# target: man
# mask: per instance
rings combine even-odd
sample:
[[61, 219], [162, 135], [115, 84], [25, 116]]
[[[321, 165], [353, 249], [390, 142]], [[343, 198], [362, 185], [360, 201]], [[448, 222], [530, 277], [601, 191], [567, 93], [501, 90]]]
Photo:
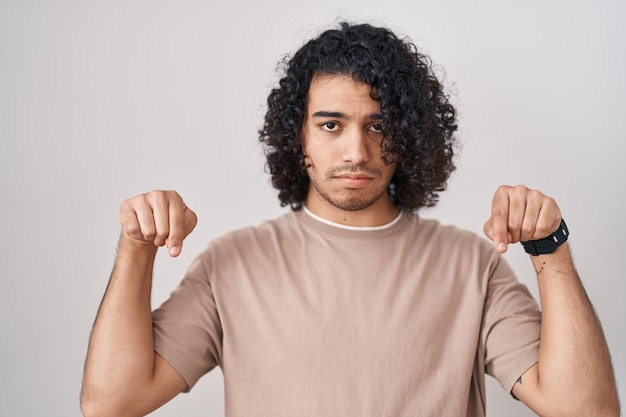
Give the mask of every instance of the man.
[[[425, 58], [409, 43], [383, 28], [344, 24], [305, 44], [289, 62], [279, 87], [271, 92], [261, 140], [265, 144], [269, 169], [282, 204], [293, 207], [290, 213], [256, 227], [232, 232], [212, 242], [194, 262], [176, 292], [160, 307], [151, 313], [150, 296], [153, 263], [159, 246], [166, 246], [171, 257], [180, 254], [184, 238], [195, 228], [196, 215], [174, 191], [154, 191], [123, 202], [120, 214], [122, 229], [116, 262], [91, 335], [81, 405], [86, 416], [141, 416], [157, 408], [182, 391], [189, 390], [202, 375], [216, 366], [223, 368], [227, 416], [485, 416], [485, 372], [495, 376], [502, 386], [540, 415], [618, 416], [619, 408], [611, 362], [602, 331], [572, 263], [560, 209], [553, 199], [523, 186], [498, 188], [484, 231], [493, 244], [464, 231], [418, 217], [416, 210], [435, 203], [453, 169], [455, 114]], [[499, 254], [515, 242], [524, 242], [535, 268], [543, 304], [542, 312]]]

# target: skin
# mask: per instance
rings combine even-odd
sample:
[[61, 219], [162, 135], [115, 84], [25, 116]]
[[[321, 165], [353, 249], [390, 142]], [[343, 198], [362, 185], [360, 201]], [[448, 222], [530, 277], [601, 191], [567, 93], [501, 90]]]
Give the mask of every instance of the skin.
[[[567, 242], [557, 248], [554, 253], [530, 257], [536, 272], [542, 307], [541, 341], [538, 362], [523, 374], [513, 388], [513, 394], [540, 416], [620, 416], [620, 406], [609, 352], [601, 327], [574, 266], [569, 246]], [[531, 190], [524, 186], [501, 186], [493, 196], [491, 216], [484, 226], [484, 233], [493, 241], [497, 251], [504, 254], [510, 244], [544, 238], [558, 229], [562, 217], [560, 209], [553, 199], [535, 190]]]
[[379, 102], [371, 98], [371, 89], [369, 85], [354, 81], [351, 77], [339, 75], [319, 75], [313, 78], [308, 92], [306, 114], [302, 129], [303, 147], [310, 185], [304, 205], [314, 213], [333, 222], [354, 226], [377, 226], [387, 223], [397, 216], [399, 211], [391, 201], [387, 190], [395, 169], [395, 164], [387, 165], [382, 159], [381, 143], [383, 139], [381, 132], [382, 115]]
[[[165, 246], [170, 256], [179, 256], [185, 238], [195, 228], [197, 216], [175, 191], [152, 191], [123, 202], [120, 211], [121, 235], [115, 265], [92, 332], [85, 368], [81, 405], [85, 416], [142, 416], [161, 406], [187, 387], [181, 376], [154, 351], [150, 299], [153, 266], [158, 246]], [[317, 76], [311, 84], [303, 129], [303, 146], [307, 160], [311, 185], [305, 204], [315, 214], [334, 222], [357, 226], [375, 226], [387, 223], [397, 216], [398, 210], [390, 201], [386, 188], [395, 167], [381, 161], [380, 107], [369, 95], [369, 87], [342, 76]], [[564, 243], [553, 254], [530, 257], [535, 268], [543, 307], [539, 362], [523, 374], [512, 393], [540, 416], [619, 416], [619, 405], [609, 353], [598, 321], [574, 267], [568, 244]], [[505, 253], [510, 245], [522, 241], [544, 238], [556, 230], [561, 220], [561, 212], [554, 199], [524, 186], [502, 186], [495, 193], [489, 218], [483, 230], [498, 252]]]
[[198, 218], [184, 203], [181, 197], [173, 191], [154, 191], [122, 202], [119, 219], [122, 227], [117, 256], [107, 289], [98, 312], [91, 335], [85, 367], [83, 386], [81, 394], [81, 407], [85, 416], [144, 416], [164, 404], [187, 387], [181, 376], [161, 357], [154, 352], [150, 298], [154, 260], [159, 246], [167, 246], [169, 255], [175, 257], [181, 253], [183, 239], [194, 229]]

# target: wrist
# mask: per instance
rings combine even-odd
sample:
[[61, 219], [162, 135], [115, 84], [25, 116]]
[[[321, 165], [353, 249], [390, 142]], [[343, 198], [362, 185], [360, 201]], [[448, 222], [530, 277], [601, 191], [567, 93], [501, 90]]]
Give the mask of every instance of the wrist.
[[127, 253], [133, 256], [140, 256], [145, 255], [149, 257], [155, 257], [158, 248], [153, 242], [142, 240], [142, 241], [132, 238], [122, 231], [118, 243], [118, 256], [122, 253]]
[[521, 242], [526, 252], [532, 256], [536, 256], [550, 254], [554, 252], [563, 244], [568, 240], [569, 231], [565, 222], [562, 218], [560, 224], [555, 232], [545, 238], [529, 241]]

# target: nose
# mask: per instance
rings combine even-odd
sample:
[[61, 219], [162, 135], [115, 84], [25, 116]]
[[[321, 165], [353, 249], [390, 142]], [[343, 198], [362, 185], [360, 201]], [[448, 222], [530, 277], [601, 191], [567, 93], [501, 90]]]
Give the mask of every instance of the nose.
[[366, 133], [360, 129], [350, 129], [343, 134], [343, 161], [357, 165], [369, 161], [371, 152], [370, 148], [372, 140]]

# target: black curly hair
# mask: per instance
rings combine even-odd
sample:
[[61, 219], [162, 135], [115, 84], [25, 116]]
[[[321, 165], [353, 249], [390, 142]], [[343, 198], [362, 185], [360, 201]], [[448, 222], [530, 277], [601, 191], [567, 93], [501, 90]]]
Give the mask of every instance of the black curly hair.
[[456, 113], [433, 71], [430, 59], [417, 51], [416, 46], [408, 40], [398, 38], [390, 29], [364, 24], [353, 25], [344, 22], [336, 29], [328, 30], [302, 47], [290, 58], [283, 62], [285, 74], [279, 82], [279, 87], [272, 90], [267, 100], [268, 106], [259, 140], [264, 144], [268, 170], [272, 177], [272, 184], [278, 190], [281, 206], [290, 205], [294, 211], [301, 208], [308, 192], [309, 181], [304, 162], [301, 131], [305, 115], [307, 92], [315, 74], [338, 74], [351, 76], [354, 80], [370, 84], [373, 99], [379, 100], [383, 116], [382, 131], [385, 138], [381, 146], [389, 157], [384, 163], [398, 163], [388, 189], [394, 204], [403, 210], [414, 210], [435, 205], [455, 167], [453, 160], [455, 145]]

